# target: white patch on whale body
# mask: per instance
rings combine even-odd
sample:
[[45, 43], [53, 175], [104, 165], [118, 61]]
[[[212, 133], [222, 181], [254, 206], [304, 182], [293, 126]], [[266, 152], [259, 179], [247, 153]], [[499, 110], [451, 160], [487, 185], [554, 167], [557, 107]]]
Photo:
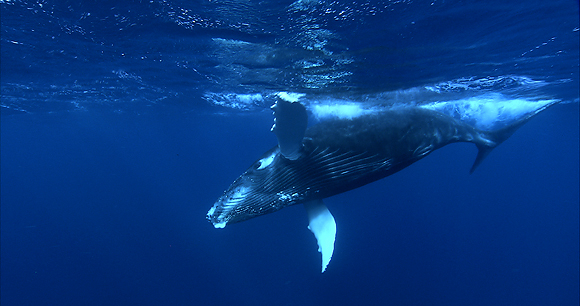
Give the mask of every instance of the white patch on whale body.
[[260, 165], [257, 169], [257, 170], [261, 170], [267, 167], [273, 162], [275, 157], [276, 157], [276, 151], [269, 156], [259, 160], [260, 164]]
[[298, 102], [298, 100], [304, 96], [306, 95], [302, 93], [286, 92], [279, 92], [275, 94], [280, 98], [289, 102]]
[[226, 222], [224, 221], [217, 223], [214, 224], [214, 228], [225, 228], [226, 224]]
[[522, 98], [510, 98], [498, 93], [492, 93], [479, 96], [451, 101], [435, 102], [420, 106], [423, 108], [434, 110], [451, 116], [457, 119], [468, 123], [479, 129], [486, 130], [493, 130], [501, 128], [541, 109], [545, 106], [557, 101], [553, 99], [537, 100], [529, 100]]
[[298, 198], [299, 196], [299, 194], [298, 193], [294, 193], [290, 194], [282, 192], [278, 192], [277, 195], [278, 196], [280, 200], [285, 202], [288, 201], [293, 201], [293, 200]]
[[328, 101], [324, 104], [318, 104], [311, 106], [311, 110], [315, 117], [320, 120], [332, 118], [345, 119], [351, 119], [377, 111], [372, 108], [366, 108], [360, 103], [340, 101], [330, 103]]

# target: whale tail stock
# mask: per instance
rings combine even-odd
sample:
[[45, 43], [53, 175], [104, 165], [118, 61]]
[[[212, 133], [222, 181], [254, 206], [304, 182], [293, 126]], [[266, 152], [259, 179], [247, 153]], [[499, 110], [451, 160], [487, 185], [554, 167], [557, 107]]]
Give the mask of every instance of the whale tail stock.
[[470, 170], [471, 175], [475, 170], [493, 149], [505, 141], [517, 130], [535, 116], [546, 109], [558, 103], [556, 100], [552, 100], [531, 112], [527, 113], [524, 117], [517, 120], [513, 123], [500, 129], [491, 131], [480, 131], [480, 138], [474, 142], [478, 149], [478, 153], [474, 162]]

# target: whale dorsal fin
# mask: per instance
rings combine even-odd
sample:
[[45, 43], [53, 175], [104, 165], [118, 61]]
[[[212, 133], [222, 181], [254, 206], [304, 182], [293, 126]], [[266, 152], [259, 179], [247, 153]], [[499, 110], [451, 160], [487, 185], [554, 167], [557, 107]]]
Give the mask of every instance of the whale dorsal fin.
[[272, 128], [272, 132], [274, 132], [278, 140], [278, 145], [281, 153], [284, 157], [293, 160], [300, 158], [300, 153], [302, 146], [302, 142], [307, 126], [307, 115], [306, 108], [298, 101], [293, 102], [279, 98], [278, 101], [271, 107], [274, 112], [275, 122]]
[[309, 219], [309, 224], [308, 228], [315, 234], [319, 248], [318, 249], [322, 256], [322, 272], [324, 272], [331, 259], [334, 249], [334, 245], [336, 233], [336, 224], [334, 218], [328, 209], [321, 200], [313, 200], [303, 204], [307, 212]]

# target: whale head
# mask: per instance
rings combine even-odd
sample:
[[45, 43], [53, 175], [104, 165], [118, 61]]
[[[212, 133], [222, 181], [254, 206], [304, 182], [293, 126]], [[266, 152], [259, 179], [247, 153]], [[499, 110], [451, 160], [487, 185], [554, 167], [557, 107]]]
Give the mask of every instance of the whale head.
[[241, 176], [237, 178], [216, 202], [208, 212], [206, 218], [217, 228], [222, 228], [229, 224], [244, 221], [255, 217], [274, 212], [288, 206], [296, 204], [302, 199], [303, 193], [298, 193], [293, 182], [296, 178], [288, 165], [289, 161], [281, 156], [277, 146], [267, 152], [247, 169]]

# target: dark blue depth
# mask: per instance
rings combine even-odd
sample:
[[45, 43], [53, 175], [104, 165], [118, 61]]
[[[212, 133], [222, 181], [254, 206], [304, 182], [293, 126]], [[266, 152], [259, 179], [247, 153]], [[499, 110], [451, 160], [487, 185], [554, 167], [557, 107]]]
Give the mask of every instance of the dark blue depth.
[[[1, 5], [1, 91], [0, 296], [2, 305], [426, 305], [579, 305], [579, 201], [578, 3], [574, 1], [476, 2], [447, 1], [355, 4], [323, 1], [305, 11], [289, 10], [292, 1], [265, 3], [152, 1], [106, 2], [27, 2], [3, 1]], [[218, 230], [205, 220], [206, 211], [237, 176], [277, 141], [270, 131], [273, 116], [264, 104], [245, 112], [209, 104], [203, 93], [259, 93], [289, 90], [336, 97], [407, 89], [462, 78], [485, 78], [511, 75], [525, 76], [548, 84], [540, 89], [513, 93], [515, 97], [555, 98], [564, 101], [530, 121], [494, 151], [471, 176], [469, 170], [477, 152], [473, 145], [454, 143], [393, 176], [325, 201], [339, 224], [335, 252], [327, 271], [320, 275], [320, 258], [303, 207], [295, 207]], [[332, 33], [324, 50], [306, 50], [305, 26], [316, 24]], [[214, 47], [215, 39], [244, 41], [262, 47], [238, 51]], [[321, 69], [296, 68], [301, 58], [320, 59]], [[335, 77], [334, 82], [318, 83], [320, 88], [307, 87], [321, 76]], [[257, 56], [271, 56], [263, 63]], [[371, 15], [371, 7], [383, 8]], [[343, 64], [346, 57], [355, 63]]]

